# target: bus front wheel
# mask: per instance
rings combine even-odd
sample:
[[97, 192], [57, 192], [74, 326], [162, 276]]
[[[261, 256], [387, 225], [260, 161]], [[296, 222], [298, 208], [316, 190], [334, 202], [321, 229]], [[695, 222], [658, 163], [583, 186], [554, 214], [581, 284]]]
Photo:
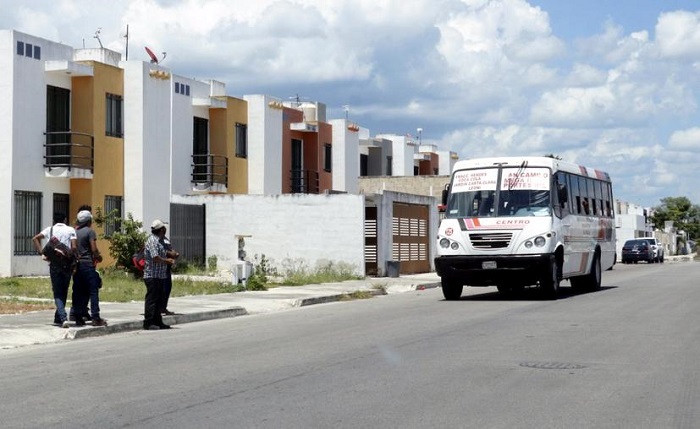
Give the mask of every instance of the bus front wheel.
[[557, 299], [558, 297], [560, 282], [559, 266], [554, 256], [552, 256], [549, 263], [548, 267], [545, 267], [544, 271], [540, 280], [540, 288], [544, 296], [548, 299]]
[[463, 286], [455, 281], [442, 276], [441, 281], [442, 290], [444, 298], [449, 301], [456, 300], [460, 300], [463, 289]]

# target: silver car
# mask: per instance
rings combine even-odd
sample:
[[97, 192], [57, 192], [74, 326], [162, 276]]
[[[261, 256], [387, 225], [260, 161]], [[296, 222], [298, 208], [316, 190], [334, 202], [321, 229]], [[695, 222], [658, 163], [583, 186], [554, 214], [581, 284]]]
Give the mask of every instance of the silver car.
[[659, 243], [657, 239], [652, 237], [643, 237], [643, 239], [648, 241], [650, 245], [653, 252], [653, 262], [664, 263], [664, 250], [663, 246]]

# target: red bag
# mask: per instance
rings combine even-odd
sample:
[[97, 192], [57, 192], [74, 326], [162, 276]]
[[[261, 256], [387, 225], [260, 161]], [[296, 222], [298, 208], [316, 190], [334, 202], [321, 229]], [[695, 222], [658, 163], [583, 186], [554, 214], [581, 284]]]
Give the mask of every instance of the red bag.
[[139, 271], [144, 271], [145, 267], [145, 259], [144, 248], [142, 247], [139, 251], [132, 256], [132, 262], [135, 268]]

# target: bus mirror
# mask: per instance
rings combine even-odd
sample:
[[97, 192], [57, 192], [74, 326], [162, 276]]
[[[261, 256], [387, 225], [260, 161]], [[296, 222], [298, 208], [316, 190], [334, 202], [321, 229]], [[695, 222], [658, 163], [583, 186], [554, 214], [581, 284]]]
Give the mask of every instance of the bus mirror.
[[447, 204], [447, 198], [449, 193], [450, 185], [448, 184], [446, 184], [444, 189], [442, 191], [442, 199], [441, 201], [443, 206]]

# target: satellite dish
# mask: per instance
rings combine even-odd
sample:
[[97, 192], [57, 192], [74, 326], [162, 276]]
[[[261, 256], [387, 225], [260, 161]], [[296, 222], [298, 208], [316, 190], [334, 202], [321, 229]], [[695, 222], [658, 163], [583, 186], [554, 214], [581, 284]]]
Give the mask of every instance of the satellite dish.
[[159, 61], [158, 61], [157, 57], [153, 51], [147, 47], [144, 48], [151, 59], [151, 61], [149, 62], [153, 63], [158, 64]]

